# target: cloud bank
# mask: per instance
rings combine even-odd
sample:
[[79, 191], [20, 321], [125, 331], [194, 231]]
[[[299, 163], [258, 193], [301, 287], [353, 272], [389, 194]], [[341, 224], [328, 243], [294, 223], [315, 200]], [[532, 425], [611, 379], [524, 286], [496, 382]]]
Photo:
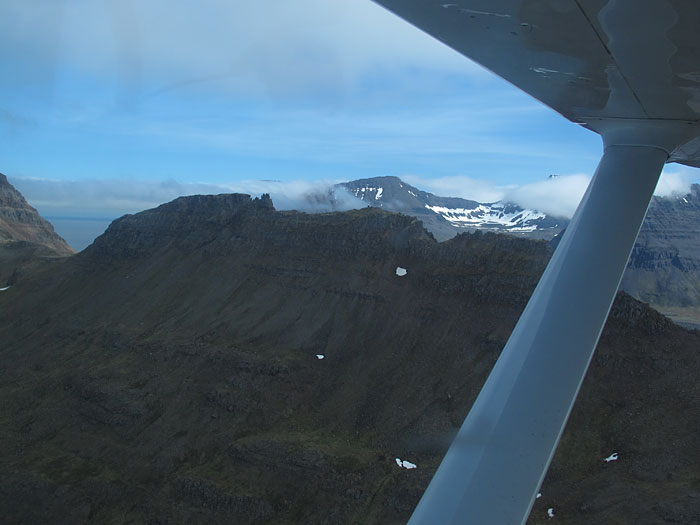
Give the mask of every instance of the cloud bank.
[[36, 0], [4, 0], [0, 9], [0, 45], [11, 54], [25, 56], [25, 65], [18, 81], [34, 80], [36, 84], [52, 83], [59, 64], [91, 73], [96, 77], [117, 79], [120, 89], [150, 97], [166, 91], [189, 88], [194, 85], [209, 87], [219, 91], [261, 95], [296, 95], [303, 92], [340, 92], [351, 87], [370, 69], [395, 69], [408, 65], [434, 71], [450, 72], [472, 70], [478, 75], [481, 70], [453, 51], [372, 2], [351, 0], [270, 0], [263, 2], [232, 2], [228, 0], [202, 0], [196, 3], [155, 0], [144, 2], [129, 0]]
[[[254, 196], [269, 193], [277, 210], [297, 210], [312, 213], [358, 209], [367, 205], [343, 189], [334, 188], [334, 181], [309, 181], [243, 180], [225, 184], [200, 183], [196, 182], [125, 180], [57, 180], [9, 177], [11, 182], [40, 213], [51, 216], [116, 218], [121, 215], [152, 208], [181, 196], [199, 194], [244, 193]], [[590, 181], [590, 176], [585, 174], [564, 175], [519, 185], [497, 186], [486, 180], [459, 176], [430, 179], [414, 175], [403, 175], [402, 179], [419, 188], [440, 196], [465, 198], [482, 202], [506, 201], [515, 203], [525, 208], [539, 210], [550, 215], [571, 218]], [[674, 168], [663, 172], [654, 195], [665, 197], [679, 196], [689, 192], [692, 176], [690, 170]]]
[[662, 197], [675, 197], [684, 195], [690, 192], [690, 188], [694, 175], [697, 180], [697, 169], [685, 167], [674, 167], [664, 170], [655, 190], [655, 195]]
[[525, 208], [538, 210], [553, 216], [570, 218], [573, 214], [583, 196], [590, 181], [590, 177], [583, 174], [575, 174], [573, 175], [559, 176], [541, 181], [535, 182], [511, 189], [505, 192], [501, 200], [514, 202]]
[[[583, 196], [591, 179], [591, 174], [571, 174], [558, 176], [542, 180], [519, 185], [498, 186], [485, 179], [479, 179], [463, 176], [446, 177], [431, 179], [413, 175], [403, 175], [402, 178], [413, 185], [441, 196], [454, 196], [484, 202], [506, 201], [515, 203], [524, 208], [534, 209], [554, 216], [571, 218]], [[673, 166], [665, 169], [662, 173], [654, 195], [661, 197], [674, 197], [689, 193], [693, 177], [697, 178], [697, 171], [690, 168]]]
[[70, 217], [95, 217], [112, 219], [127, 213], [132, 213], [152, 208], [181, 196], [200, 194], [243, 193], [254, 196], [269, 193], [277, 210], [297, 210], [312, 213], [356, 209], [366, 206], [361, 201], [343, 189], [333, 188], [333, 183], [324, 181], [301, 181], [245, 180], [230, 184], [184, 183], [173, 180], [157, 181], [127, 180], [77, 180], [73, 181], [9, 177], [10, 181], [25, 197], [31, 205], [35, 207], [44, 215]]
[[430, 179], [412, 175], [402, 176], [406, 181], [416, 186], [441, 196], [458, 197], [484, 202], [489, 202], [503, 201], [516, 203], [524, 208], [534, 209], [555, 216], [570, 218], [578, 205], [590, 180], [590, 176], [583, 174], [575, 174], [558, 176], [524, 184], [497, 185], [486, 179], [480, 179], [463, 176], [446, 177]]

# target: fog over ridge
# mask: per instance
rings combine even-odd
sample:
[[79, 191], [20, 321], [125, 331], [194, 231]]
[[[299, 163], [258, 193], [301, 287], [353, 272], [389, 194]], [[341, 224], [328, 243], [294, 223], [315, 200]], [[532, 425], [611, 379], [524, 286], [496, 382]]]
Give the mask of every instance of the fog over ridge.
[[269, 193], [277, 210], [296, 210], [311, 213], [357, 209], [367, 205], [342, 188], [334, 187], [334, 181], [304, 181], [246, 180], [228, 184], [215, 184], [204, 182], [180, 182], [172, 179], [160, 181], [126, 180], [109, 179], [63, 180], [9, 177], [10, 182], [24, 195], [26, 199], [44, 215], [79, 218], [84, 217], [115, 217], [128, 213], [133, 213], [154, 207], [182, 196], [201, 194], [241, 193], [257, 197], [265, 193]]
[[[549, 215], [571, 219], [590, 182], [592, 174], [573, 174], [557, 175], [537, 181], [503, 186], [497, 185], [485, 178], [477, 178], [461, 175], [449, 177], [429, 178], [416, 175], [401, 175], [402, 179], [423, 190], [447, 197], [459, 197], [480, 202], [512, 202], [524, 208], [540, 211]], [[690, 193], [694, 172], [692, 168], [675, 166], [666, 167], [662, 173], [654, 195], [661, 197], [675, 197]]]
[[[101, 179], [65, 180], [13, 177], [8, 179], [43, 216], [115, 218], [126, 213], [132, 213], [152, 208], [181, 196], [200, 194], [245, 193], [254, 197], [269, 193], [277, 210], [297, 210], [310, 213], [347, 210], [365, 207], [366, 203], [336, 185], [340, 181], [328, 180], [309, 181], [305, 180], [242, 180], [230, 183], [182, 182], [173, 179], [159, 180]], [[487, 180], [462, 176], [431, 178], [408, 174], [399, 176], [405, 181], [421, 189], [443, 197], [459, 197], [480, 202], [512, 202], [524, 208], [537, 210], [555, 216], [571, 218], [590, 181], [590, 175], [584, 174], [562, 175], [520, 185], [497, 186]], [[691, 177], [687, 170], [674, 168], [663, 171], [655, 195], [665, 197], [679, 196], [690, 192]]]

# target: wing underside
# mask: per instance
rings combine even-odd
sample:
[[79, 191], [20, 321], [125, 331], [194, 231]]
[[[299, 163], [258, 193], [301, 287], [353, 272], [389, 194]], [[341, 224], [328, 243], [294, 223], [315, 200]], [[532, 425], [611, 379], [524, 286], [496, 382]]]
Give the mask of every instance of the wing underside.
[[[658, 119], [696, 122], [700, 116], [700, 41], [697, 36], [700, 25], [700, 11], [694, 3], [682, 0], [501, 0], [465, 0], [450, 2], [443, 0], [375, 0], [404, 19], [497, 74], [574, 122], [598, 131], [600, 120], [639, 119], [650, 120]], [[700, 167], [700, 144], [674, 151], [670, 160]]]

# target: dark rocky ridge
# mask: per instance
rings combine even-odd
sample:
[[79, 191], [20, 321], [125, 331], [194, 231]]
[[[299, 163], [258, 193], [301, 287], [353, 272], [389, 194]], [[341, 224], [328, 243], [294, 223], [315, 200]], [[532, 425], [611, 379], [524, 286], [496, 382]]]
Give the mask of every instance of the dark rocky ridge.
[[[59, 265], [37, 271], [0, 296], [0, 334], [3, 369], [0, 415], [3, 478], [0, 482], [0, 505], [15, 522], [100, 523], [108, 522], [395, 523], [405, 522], [502, 347], [550, 255], [547, 243], [491, 234], [463, 234], [439, 245], [413, 218], [373, 209], [318, 215], [275, 211], [268, 200], [237, 195], [184, 198], [116, 222], [89, 248]], [[700, 334], [680, 329], [644, 305], [622, 294], [615, 304], [571, 420], [531, 518], [532, 524], [546, 521], [546, 508], [553, 506], [562, 523], [695, 522], [699, 521], [700, 401], [695, 385]], [[397, 456], [419, 464], [416, 470], [400, 470], [393, 459]], [[620, 462], [605, 465], [601, 458], [620, 451]], [[395, 276], [397, 265], [409, 269], [405, 277]]]

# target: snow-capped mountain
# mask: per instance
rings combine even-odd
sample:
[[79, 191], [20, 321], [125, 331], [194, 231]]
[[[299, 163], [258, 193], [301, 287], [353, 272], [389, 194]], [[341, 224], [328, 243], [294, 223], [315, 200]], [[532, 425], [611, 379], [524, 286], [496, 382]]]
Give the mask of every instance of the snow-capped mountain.
[[365, 179], [359, 179], [338, 185], [369, 205], [414, 216], [422, 220], [425, 226], [439, 240], [445, 240], [463, 231], [486, 230], [522, 235], [538, 238], [551, 238], [569, 223], [567, 219], [551, 217], [540, 211], [525, 209], [515, 204], [504, 202], [482, 203], [462, 198], [442, 197], [420, 190], [404, 182], [397, 177], [376, 177]]
[[480, 228], [505, 229], [512, 233], [521, 233], [532, 232], [538, 229], [538, 221], [547, 217], [544, 213], [533, 210], [523, 209], [513, 204], [496, 202], [489, 204], [479, 204], [475, 209], [459, 208], [449, 208], [441, 206], [430, 206], [426, 204], [426, 208], [440, 215], [455, 226]]

